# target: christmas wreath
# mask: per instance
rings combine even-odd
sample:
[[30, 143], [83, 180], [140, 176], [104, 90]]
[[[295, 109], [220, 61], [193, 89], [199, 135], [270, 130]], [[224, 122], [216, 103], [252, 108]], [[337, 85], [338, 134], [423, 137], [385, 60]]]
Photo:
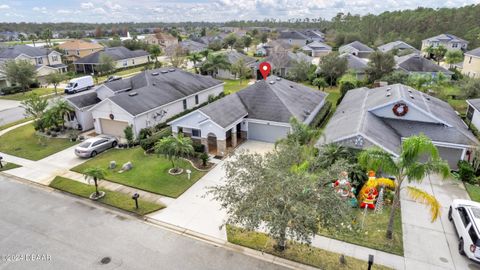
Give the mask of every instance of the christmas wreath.
[[396, 104], [395, 104], [392, 110], [395, 115], [401, 117], [408, 113], [408, 108], [407, 104], [403, 103], [398, 103]]

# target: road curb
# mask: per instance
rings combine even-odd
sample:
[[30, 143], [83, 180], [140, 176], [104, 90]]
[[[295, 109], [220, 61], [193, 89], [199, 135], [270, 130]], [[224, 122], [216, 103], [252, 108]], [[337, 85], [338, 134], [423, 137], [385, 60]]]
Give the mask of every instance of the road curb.
[[160, 221], [147, 216], [143, 216], [125, 211], [105, 204], [94, 202], [86, 198], [62, 191], [27, 179], [1, 172], [0, 175], [4, 176], [8, 179], [16, 180], [24, 184], [43, 189], [49, 192], [53, 192], [75, 198], [96, 207], [106, 209], [117, 212], [119, 214], [130, 217], [152, 226], [157, 226], [168, 231], [206, 243], [214, 246], [223, 248], [230, 251], [238, 253], [280, 266], [292, 269], [312, 270], [317, 268], [292, 261], [266, 253], [231, 243], [225, 240], [200, 233], [169, 223]]

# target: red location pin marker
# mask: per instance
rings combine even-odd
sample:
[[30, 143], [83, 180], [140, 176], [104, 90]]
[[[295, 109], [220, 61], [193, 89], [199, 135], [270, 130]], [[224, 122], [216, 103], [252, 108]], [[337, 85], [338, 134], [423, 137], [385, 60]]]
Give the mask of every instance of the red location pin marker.
[[263, 62], [259, 64], [260, 71], [264, 79], [265, 81], [266, 79], [270, 73], [271, 69], [271, 65], [267, 62]]

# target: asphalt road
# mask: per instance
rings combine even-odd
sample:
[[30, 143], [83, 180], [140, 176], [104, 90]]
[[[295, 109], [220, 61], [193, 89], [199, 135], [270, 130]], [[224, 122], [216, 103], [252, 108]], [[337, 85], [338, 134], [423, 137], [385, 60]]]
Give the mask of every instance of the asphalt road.
[[[0, 174], [0, 269], [171, 269], [260, 269], [264, 270], [275, 269], [283, 269], [278, 266], [235, 252], [184, 236], [140, 221], [136, 218], [94, 205], [78, 198], [56, 192], [50, 192], [44, 188], [28, 185]], [[102, 264], [101, 259], [108, 257], [112, 260], [107, 264]]]

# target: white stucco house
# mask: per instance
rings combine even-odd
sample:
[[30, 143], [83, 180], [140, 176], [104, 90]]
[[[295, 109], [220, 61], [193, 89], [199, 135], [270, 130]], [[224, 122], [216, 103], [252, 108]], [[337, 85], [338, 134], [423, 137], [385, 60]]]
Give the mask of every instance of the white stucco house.
[[478, 130], [480, 130], [480, 98], [476, 98], [478, 99], [472, 99], [466, 100], [468, 106], [466, 114], [466, 120], [467, 122]]
[[92, 93], [81, 94], [65, 98], [75, 109], [75, 116], [70, 125], [79, 127], [83, 130], [95, 129], [95, 133], [124, 137], [124, 129], [129, 125], [133, 126], [134, 134], [138, 135], [141, 129], [157, 125], [176, 115], [208, 101], [209, 96], [217, 96], [223, 92], [223, 82], [210, 77], [191, 73], [177, 69], [169, 68], [164, 68], [143, 72], [130, 78], [106, 83], [100, 86]]
[[325, 101], [326, 93], [305, 86], [276, 76], [271, 76], [264, 80], [259, 80], [254, 84], [174, 120], [168, 123], [172, 128], [173, 134], [182, 133], [203, 144], [208, 152], [222, 157], [227, 153], [227, 149], [236, 147], [239, 141], [248, 139], [269, 142], [273, 142], [285, 137], [291, 131], [290, 120], [293, 117], [306, 124], [310, 124], [323, 106]]

